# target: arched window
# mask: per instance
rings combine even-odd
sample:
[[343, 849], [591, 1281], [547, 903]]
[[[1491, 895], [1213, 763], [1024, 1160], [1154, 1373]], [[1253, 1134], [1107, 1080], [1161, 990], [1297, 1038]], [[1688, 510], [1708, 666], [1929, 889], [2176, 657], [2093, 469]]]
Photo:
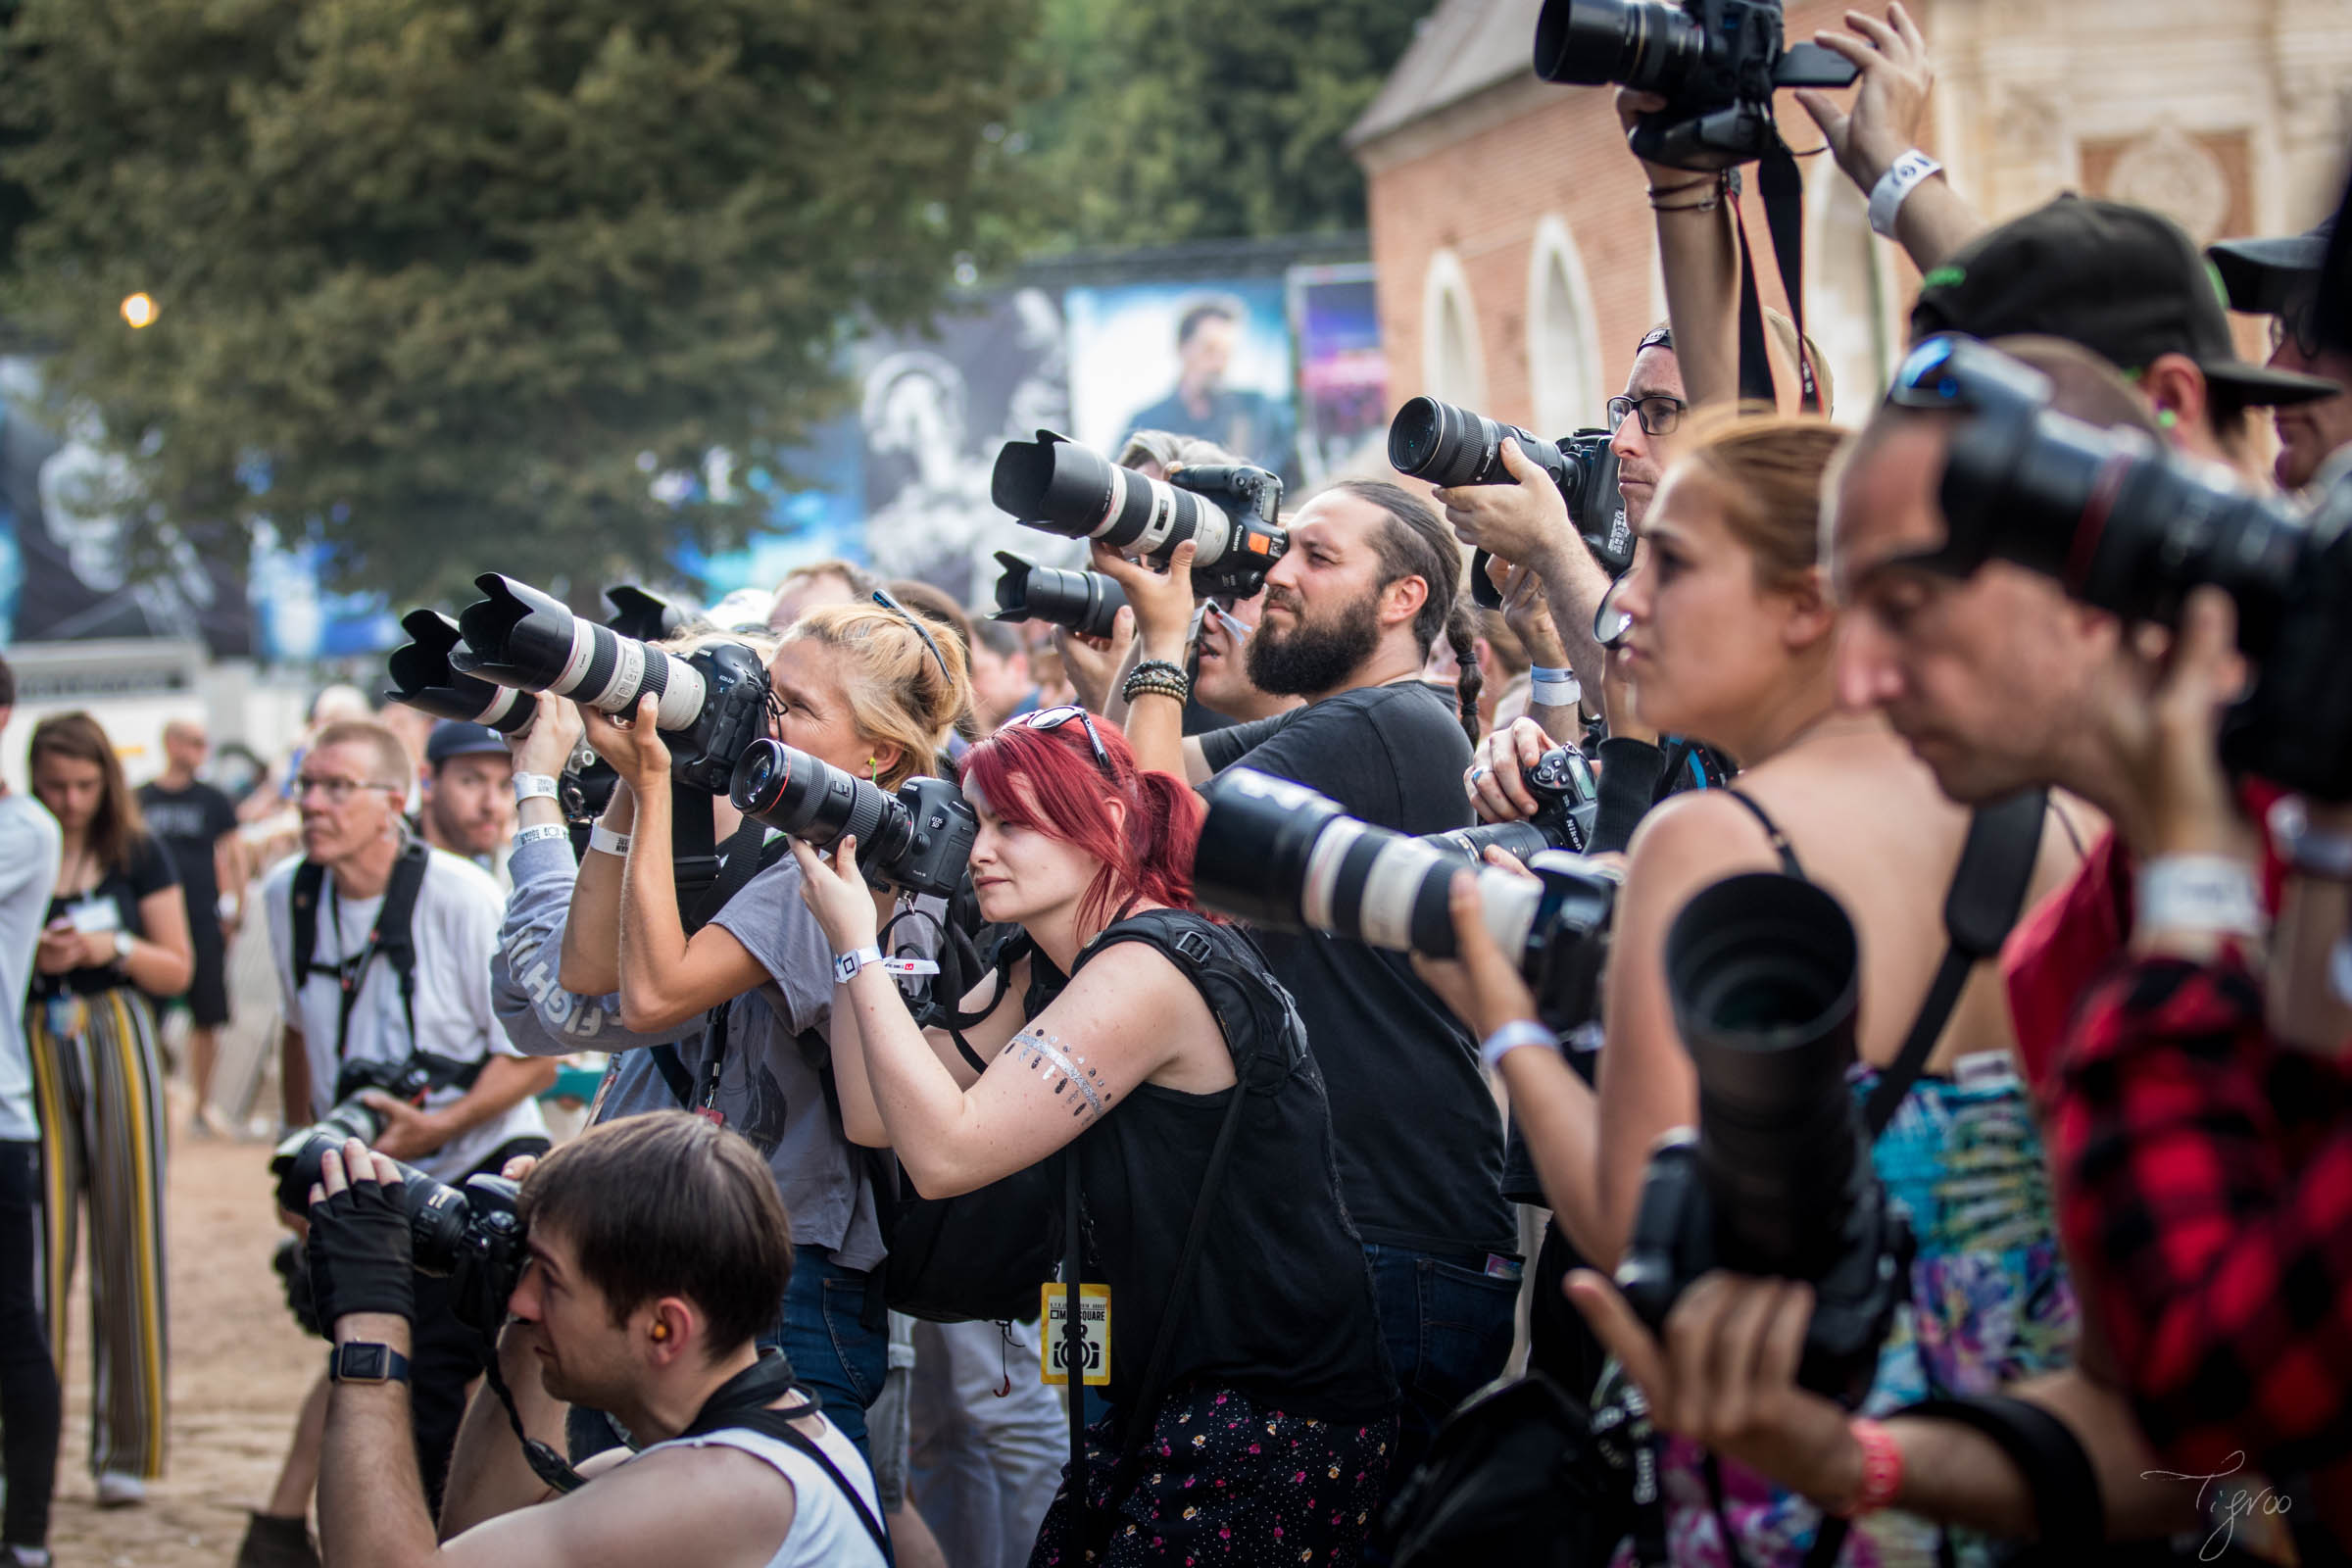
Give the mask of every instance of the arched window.
[[1528, 351], [1534, 412], [1540, 433], [1555, 438], [1579, 427], [1598, 426], [1605, 418], [1595, 318], [1580, 256], [1562, 220], [1547, 214], [1538, 224], [1532, 249], [1528, 298]]
[[1485, 401], [1485, 379], [1477, 318], [1460, 263], [1450, 250], [1440, 250], [1431, 259], [1424, 289], [1423, 387], [1427, 394], [1445, 402], [1479, 410]]

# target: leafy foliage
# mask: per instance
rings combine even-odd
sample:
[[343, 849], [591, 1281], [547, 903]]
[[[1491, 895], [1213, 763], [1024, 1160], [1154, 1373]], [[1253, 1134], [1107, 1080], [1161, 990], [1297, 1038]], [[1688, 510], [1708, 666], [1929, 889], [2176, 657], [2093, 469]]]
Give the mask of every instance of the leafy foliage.
[[[91, 411], [136, 460], [146, 545], [173, 526], [209, 551], [258, 514], [318, 529], [341, 583], [426, 597], [489, 568], [590, 583], [646, 569], [686, 537], [720, 546], [747, 520], [730, 508], [662, 506], [648, 494], [647, 467], [693, 469], [713, 446], [756, 456], [792, 444], [834, 396], [830, 367], [845, 322], [905, 322], [926, 314], [960, 258], [1018, 230], [1001, 127], [1013, 111], [1031, 0], [25, 0], [0, 12], [0, 171], [27, 204], [5, 236], [14, 317], [55, 346], [47, 380], [66, 408]], [[131, 332], [117, 309], [135, 290], [158, 301], [155, 324]]]

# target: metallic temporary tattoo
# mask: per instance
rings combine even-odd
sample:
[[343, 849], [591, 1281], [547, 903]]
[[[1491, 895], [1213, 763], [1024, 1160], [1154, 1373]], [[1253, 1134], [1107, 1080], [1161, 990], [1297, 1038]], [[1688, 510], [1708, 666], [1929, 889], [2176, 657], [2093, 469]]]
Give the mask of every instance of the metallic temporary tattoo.
[[1074, 1086], [1077, 1093], [1072, 1102], [1072, 1117], [1102, 1113], [1109, 1097], [1101, 1085], [1099, 1074], [1066, 1050], [1057, 1039], [1041, 1031], [1024, 1029], [1005, 1046], [1005, 1054], [1017, 1054], [1024, 1066], [1041, 1071], [1053, 1085], [1053, 1093], [1058, 1096]]

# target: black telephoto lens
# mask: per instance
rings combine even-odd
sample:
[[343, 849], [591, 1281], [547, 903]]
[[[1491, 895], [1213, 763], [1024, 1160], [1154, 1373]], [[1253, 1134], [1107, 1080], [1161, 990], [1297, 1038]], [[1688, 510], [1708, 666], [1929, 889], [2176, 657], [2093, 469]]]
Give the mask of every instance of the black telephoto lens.
[[385, 697], [438, 717], [479, 723], [507, 734], [518, 733], [530, 723], [538, 711], [527, 693], [458, 672], [450, 661], [462, 641], [458, 623], [437, 612], [418, 608], [403, 617], [401, 624], [414, 641], [394, 649], [387, 659], [387, 669], [392, 685]]
[[994, 556], [1004, 569], [995, 586], [996, 610], [991, 618], [1004, 621], [1039, 620], [1093, 637], [1108, 637], [1112, 633], [1117, 611], [1127, 604], [1123, 588], [1114, 580], [1101, 573], [1044, 566], [1012, 553], [1000, 551]]
[[1564, 485], [1569, 472], [1559, 448], [1528, 431], [1427, 397], [1408, 400], [1392, 422], [1389, 440], [1389, 459], [1394, 468], [1439, 486], [1516, 483], [1500, 455], [1503, 439], [1516, 439], [1524, 455], [1557, 483]]
[[1693, 897], [1672, 923], [1665, 947], [1666, 979], [1677, 1027], [1696, 1066], [1699, 1090], [1699, 1162], [1715, 1201], [1726, 1266], [1757, 1275], [1819, 1280], [1840, 1256], [1861, 1155], [1845, 1074], [1854, 1060], [1858, 948], [1850, 921], [1837, 900], [1811, 882], [1776, 873], [1751, 873], [1720, 881]]
[[847, 835], [858, 842], [858, 858], [862, 865], [887, 864], [906, 852], [913, 827], [905, 806], [880, 787], [772, 739], [760, 739], [748, 746], [737, 759], [729, 794], [732, 801], [746, 815], [820, 849]]
[[1679, 9], [1639, 0], [1546, 0], [1540, 14], [1535, 37], [1533, 66], [1540, 78], [1556, 83], [1583, 85], [1620, 84], [1672, 97], [1681, 89], [1703, 55], [1704, 39], [1697, 24]]

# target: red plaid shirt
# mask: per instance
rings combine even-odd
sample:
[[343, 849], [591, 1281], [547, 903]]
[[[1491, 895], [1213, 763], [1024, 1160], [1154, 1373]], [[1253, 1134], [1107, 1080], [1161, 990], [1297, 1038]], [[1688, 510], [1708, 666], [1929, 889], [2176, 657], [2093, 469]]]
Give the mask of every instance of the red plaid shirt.
[[2352, 1068], [2276, 1044], [2265, 1026], [2262, 984], [2240, 957], [2206, 966], [2153, 957], [2119, 966], [2085, 996], [2062, 1059], [2050, 1109], [2050, 1152], [2059, 1183], [2059, 1219], [2071, 1260], [2095, 1277], [2088, 1299], [2111, 1340], [2145, 1432], [2169, 1466], [2193, 1475], [2223, 1473], [2241, 1463], [2275, 1476], [2310, 1473], [2312, 1494], [2339, 1541], [2352, 1541]]

